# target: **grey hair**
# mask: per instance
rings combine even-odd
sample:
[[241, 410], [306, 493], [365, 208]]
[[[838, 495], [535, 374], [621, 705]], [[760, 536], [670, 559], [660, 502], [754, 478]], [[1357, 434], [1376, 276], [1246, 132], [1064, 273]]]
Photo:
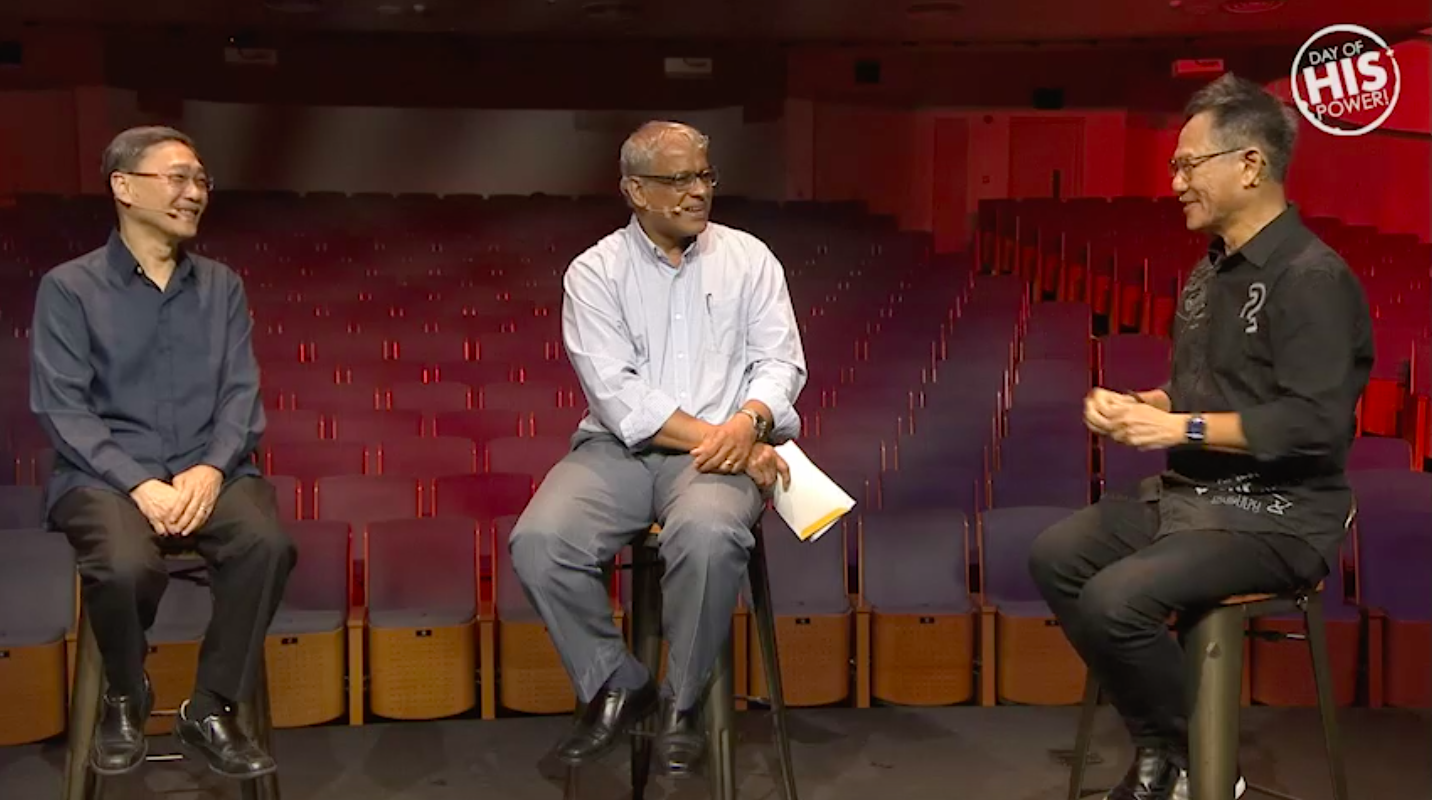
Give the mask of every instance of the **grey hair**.
[[163, 126], [143, 126], [128, 129], [116, 135], [104, 151], [102, 158], [102, 179], [108, 186], [111, 175], [116, 172], [133, 171], [152, 147], [167, 142], [177, 142], [185, 145], [197, 155], [198, 150], [192, 138], [174, 128]]
[[1298, 130], [1297, 116], [1293, 109], [1255, 82], [1235, 76], [1230, 71], [1193, 94], [1185, 109], [1185, 121], [1205, 111], [1211, 115], [1213, 134], [1220, 147], [1237, 147], [1246, 144], [1256, 145], [1264, 152], [1272, 178], [1281, 183], [1285, 182], [1291, 161]]
[[654, 161], [664, 141], [673, 136], [686, 138], [699, 149], [704, 151], [709, 149], [709, 137], [693, 127], [683, 123], [668, 121], [651, 121], [642, 125], [625, 140], [620, 152], [620, 168], [623, 177], [631, 177], [650, 173]]

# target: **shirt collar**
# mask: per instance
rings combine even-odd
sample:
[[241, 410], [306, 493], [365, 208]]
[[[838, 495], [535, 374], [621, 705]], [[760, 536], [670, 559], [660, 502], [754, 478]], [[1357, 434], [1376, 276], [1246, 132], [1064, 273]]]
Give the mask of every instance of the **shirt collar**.
[[[633, 214], [629, 223], [628, 232], [633, 238], [641, 249], [660, 265], [670, 268], [675, 268], [666, 254], [649, 236], [641, 226], [635, 214]], [[682, 257], [684, 263], [697, 253], [709, 229], [709, 224], [707, 229], [692, 240], [684, 249]]]
[[[1301, 227], [1301, 220], [1299, 212], [1295, 204], [1290, 203], [1282, 212], [1257, 232], [1235, 254], [1255, 266], [1261, 267], [1266, 266], [1273, 255], [1281, 245]], [[1222, 237], [1215, 237], [1209, 244], [1209, 261], [1216, 266], [1223, 266], [1223, 261], [1228, 257]]]
[[[123, 284], [128, 285], [141, 273], [140, 264], [121, 237], [116, 228], [111, 233], [106, 246], [106, 259], [108, 264], [115, 272]], [[190, 255], [181, 247], [179, 253], [179, 259], [173, 277], [182, 282], [195, 277], [194, 265]]]

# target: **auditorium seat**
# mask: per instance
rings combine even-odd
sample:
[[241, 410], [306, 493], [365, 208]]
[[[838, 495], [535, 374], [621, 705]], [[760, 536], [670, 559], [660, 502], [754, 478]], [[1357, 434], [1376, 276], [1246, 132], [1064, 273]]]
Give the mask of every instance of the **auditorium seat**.
[[41, 528], [0, 529], [0, 546], [5, 554], [0, 560], [0, 747], [38, 742], [57, 735], [65, 729], [67, 701], [66, 633], [76, 617], [75, 559], [73, 551], [63, 534]]
[[494, 602], [490, 625], [496, 629], [485, 635], [483, 641], [495, 643], [497, 681], [495, 703], [497, 707], [528, 714], [556, 714], [569, 712], [575, 705], [576, 697], [571, 682], [542, 620], [530, 603], [512, 566], [508, 545], [511, 533], [518, 519], [515, 514], [494, 519], [491, 553], [494, 564], [492, 587]]
[[[266, 638], [265, 651], [273, 727], [281, 728], [318, 725], [340, 718], [349, 710], [348, 676], [352, 674], [351, 686], [362, 687], [362, 639], [354, 645], [347, 632], [351, 568], [351, 549], [349, 525], [343, 521], [290, 521], [284, 525], [300, 554]], [[351, 674], [349, 664], [357, 665]]]
[[[969, 590], [969, 534], [966, 516], [958, 510], [883, 511], [864, 514], [860, 521], [861, 604], [858, 624], [868, 626], [869, 656], [869, 685], [858, 687], [876, 701], [900, 705], [924, 706], [960, 704], [974, 698], [975, 618]], [[862, 657], [857, 653], [857, 675]]]
[[0, 530], [41, 528], [46, 526], [44, 489], [40, 486], [8, 486], [0, 485]]
[[478, 665], [477, 638], [479, 528], [472, 518], [450, 516], [437, 519], [390, 520], [368, 526], [366, 568], [369, 707], [374, 715], [390, 719], [437, 719], [461, 714], [476, 706]]
[[[833, 705], [849, 699], [852, 685], [850, 667], [855, 646], [851, 639], [853, 611], [847, 585], [846, 550], [843, 525], [835, 526], [814, 542], [802, 542], [773, 509], [765, 510], [762, 524], [768, 569], [771, 575], [771, 599], [776, 625], [777, 645], [786, 704], [793, 707]], [[758, 698], [769, 695], [754, 626], [748, 626], [749, 694]]]
[[1034, 540], [1046, 529], [1069, 516], [1075, 509], [1040, 507], [1014, 507], [985, 510], [977, 519], [976, 544], [979, 565], [981, 614], [980, 641], [981, 672], [980, 705], [989, 706], [1002, 702], [1029, 705], [1067, 705], [1077, 703], [1082, 698], [1085, 675], [1084, 667], [1036, 589], [1028, 571], [1029, 555]]

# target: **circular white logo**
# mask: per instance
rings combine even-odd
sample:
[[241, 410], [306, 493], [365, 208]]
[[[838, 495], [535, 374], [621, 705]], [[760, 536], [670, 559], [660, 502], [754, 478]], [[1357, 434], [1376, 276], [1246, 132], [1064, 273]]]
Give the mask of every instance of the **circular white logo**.
[[1386, 120], [1396, 106], [1400, 91], [1400, 71], [1392, 49], [1385, 40], [1367, 28], [1349, 23], [1327, 26], [1311, 36], [1302, 46], [1295, 57], [1290, 74], [1290, 88], [1295, 105], [1303, 116], [1318, 129], [1335, 136], [1358, 136], [1375, 130]]

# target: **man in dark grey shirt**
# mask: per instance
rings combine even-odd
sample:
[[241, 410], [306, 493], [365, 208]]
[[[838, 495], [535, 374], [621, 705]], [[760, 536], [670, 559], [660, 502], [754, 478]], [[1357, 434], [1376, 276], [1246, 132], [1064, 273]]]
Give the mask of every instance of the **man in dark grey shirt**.
[[145, 633], [153, 623], [168, 580], [162, 551], [196, 549], [209, 566], [215, 606], [201, 651], [195, 693], [181, 708], [175, 735], [220, 774], [247, 779], [274, 771], [274, 761], [235, 723], [234, 704], [249, 699], [268, 629], [296, 560], [295, 548], [279, 522], [273, 488], [260, 477], [251, 457], [266, 424], [259, 396], [259, 375], [250, 340], [250, 318], [241, 279], [225, 265], [185, 252], [182, 244], [195, 236], [212, 185], [190, 139], [173, 129], [148, 127], [121, 132], [105, 152], [102, 170], [114, 196], [119, 223], [105, 246], [47, 272], [38, 289], [32, 335], [31, 406], [58, 452], [46, 499], [50, 520], [75, 547], [85, 608], [104, 662], [108, 690], [90, 761], [97, 772], [110, 776], [134, 769], [146, 755], [144, 726], [153, 706], [153, 690], [144, 671]]
[[[1093, 431], [1123, 445], [1168, 452], [1168, 470], [1146, 482], [1137, 498], [1113, 493], [1044, 532], [1035, 542], [1030, 562], [1032, 575], [1071, 643], [1119, 710], [1137, 747], [1134, 763], [1109, 800], [1164, 800], [1187, 796], [1187, 693], [1183, 653], [1166, 629], [1169, 616], [1208, 609], [1228, 596], [1311, 588], [1335, 566], [1354, 498], [1343, 470], [1355, 431], [1355, 407], [1368, 381], [1373, 359], [1371, 317], [1361, 285], [1343, 260], [1304, 226], [1282, 190], [1297, 126], [1293, 113], [1259, 86], [1227, 74], [1194, 96], [1170, 166], [1173, 190], [1181, 199], [1188, 228], [1209, 233], [1213, 241], [1183, 290], [1174, 325], [1172, 379], [1159, 389], [1137, 393], [1096, 388], [1086, 400], [1085, 422]], [[1241, 797], [1247, 785], [1240, 776], [1232, 790]]]

